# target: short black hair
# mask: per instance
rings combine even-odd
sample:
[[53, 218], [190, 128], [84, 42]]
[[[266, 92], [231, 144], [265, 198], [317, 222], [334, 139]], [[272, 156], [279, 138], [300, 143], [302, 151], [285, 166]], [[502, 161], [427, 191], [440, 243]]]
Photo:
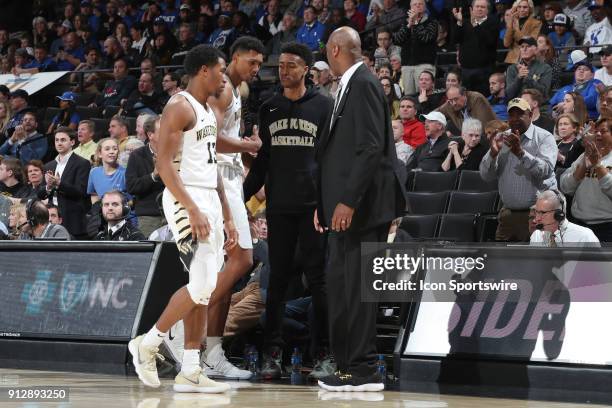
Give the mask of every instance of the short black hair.
[[230, 49], [230, 58], [232, 58], [236, 52], [241, 52], [245, 51], [247, 52], [252, 50], [260, 54], [264, 54], [265, 48], [262, 42], [258, 39], [254, 37], [250, 36], [242, 36], [237, 39], [232, 45]]
[[10, 95], [10, 89], [5, 85], [0, 85], [0, 93], [6, 96]]
[[206, 44], [202, 44], [192, 48], [187, 54], [184, 60], [184, 68], [187, 74], [192, 77], [198, 73], [202, 66], [212, 67], [219, 63], [219, 58], [225, 58], [224, 54], [218, 49]]
[[286, 53], [296, 55], [303, 59], [306, 65], [310, 67], [313, 63], [314, 58], [312, 52], [309, 47], [304, 44], [299, 43], [295, 42], [290, 42], [283, 45], [281, 49], [281, 53]]
[[77, 134], [74, 130], [69, 127], [65, 126], [60, 126], [55, 130], [55, 134], [59, 133], [63, 133], [69, 136], [70, 140], [76, 140], [77, 138]]
[[52, 209], [56, 209], [58, 214], [58, 217], [61, 218], [62, 218], [61, 212], [59, 208], [59, 207], [54, 204], [50, 203], [49, 202], [46, 206], [48, 210]]

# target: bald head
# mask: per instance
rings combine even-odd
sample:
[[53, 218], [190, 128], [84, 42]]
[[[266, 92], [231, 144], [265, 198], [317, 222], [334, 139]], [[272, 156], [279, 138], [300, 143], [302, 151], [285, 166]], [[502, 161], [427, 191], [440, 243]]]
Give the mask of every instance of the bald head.
[[335, 30], [331, 35], [328, 42], [340, 48], [340, 54], [346, 54], [351, 55], [357, 59], [361, 57], [361, 41], [358, 32], [352, 28], [347, 26], [343, 26]]

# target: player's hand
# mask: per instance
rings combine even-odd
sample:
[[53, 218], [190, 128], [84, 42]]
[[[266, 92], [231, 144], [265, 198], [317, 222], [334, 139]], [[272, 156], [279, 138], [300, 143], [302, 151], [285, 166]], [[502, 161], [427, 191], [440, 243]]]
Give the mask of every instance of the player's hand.
[[325, 231], [325, 229], [319, 222], [317, 210], [315, 209], [314, 213], [313, 224], [316, 231], [320, 233], [324, 233]]
[[188, 211], [189, 222], [192, 230], [192, 241], [197, 242], [201, 240], [203, 241], [207, 239], [210, 233], [211, 228], [208, 220], [205, 214], [203, 214], [197, 207], [193, 209]]
[[258, 152], [262, 145], [262, 142], [259, 136], [258, 129], [257, 125], [253, 125], [252, 135], [249, 137], [243, 138], [247, 141], [248, 153], [253, 153], [253, 154]]
[[238, 243], [239, 235], [237, 230], [232, 220], [224, 221], [224, 228], [227, 238], [223, 246], [224, 250], [228, 251], [234, 248]]
[[332, 219], [332, 224], [331, 229], [336, 232], [345, 231], [350, 227], [352, 221], [352, 217], [355, 210], [341, 203], [338, 203], [334, 211]]

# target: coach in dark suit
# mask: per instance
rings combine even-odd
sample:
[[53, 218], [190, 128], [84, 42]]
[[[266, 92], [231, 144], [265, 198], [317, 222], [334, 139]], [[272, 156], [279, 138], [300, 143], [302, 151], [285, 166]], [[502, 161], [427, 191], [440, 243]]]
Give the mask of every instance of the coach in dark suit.
[[[85, 216], [90, 207], [89, 197], [87, 193], [87, 183], [90, 170], [90, 163], [71, 151], [76, 141], [76, 133], [69, 128], [61, 127], [55, 133], [55, 147], [58, 152], [56, 159], [48, 163], [45, 167], [47, 187], [49, 202], [57, 205], [63, 219], [63, 225], [75, 239], [87, 239]], [[65, 163], [65, 166], [59, 165]]]
[[322, 388], [332, 391], [349, 390], [376, 391], [384, 388], [382, 381], [376, 374], [376, 304], [361, 302], [361, 242], [386, 242], [391, 221], [403, 213], [405, 206], [405, 192], [400, 177], [391, 124], [391, 116], [381, 84], [361, 61], [361, 46], [358, 33], [350, 27], [342, 27], [333, 32], [327, 44], [327, 55], [332, 71], [341, 78], [334, 110], [318, 149], [317, 158], [320, 167], [319, 180], [319, 198], [315, 228], [322, 232], [324, 227], [329, 229], [327, 274], [329, 307], [330, 335], [331, 347], [340, 372], [325, 378], [318, 383]]

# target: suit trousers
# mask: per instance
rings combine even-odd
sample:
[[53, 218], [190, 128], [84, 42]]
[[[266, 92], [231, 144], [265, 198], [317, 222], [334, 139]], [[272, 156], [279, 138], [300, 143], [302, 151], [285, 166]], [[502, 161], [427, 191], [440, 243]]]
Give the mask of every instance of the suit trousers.
[[311, 211], [294, 214], [267, 214], [268, 237], [270, 272], [266, 303], [266, 317], [264, 331], [264, 347], [268, 349], [273, 346], [283, 347], [282, 332], [282, 325], [285, 308], [285, 298], [288, 286], [293, 277], [294, 262], [297, 246], [299, 246], [301, 257], [300, 263], [312, 296], [314, 316], [314, 325], [311, 329], [311, 336], [313, 340], [313, 354], [328, 347], [329, 343], [328, 337], [327, 298], [325, 281], [324, 256], [324, 236], [315, 230], [313, 224], [314, 207]]
[[361, 297], [361, 286], [362, 282], [361, 273], [361, 242], [386, 242], [390, 226], [390, 222], [365, 231], [330, 232], [328, 243], [327, 272], [326, 276], [329, 296], [330, 345], [340, 371], [359, 376], [368, 376], [374, 373], [376, 369], [376, 319], [378, 303], [374, 302], [362, 302]]

